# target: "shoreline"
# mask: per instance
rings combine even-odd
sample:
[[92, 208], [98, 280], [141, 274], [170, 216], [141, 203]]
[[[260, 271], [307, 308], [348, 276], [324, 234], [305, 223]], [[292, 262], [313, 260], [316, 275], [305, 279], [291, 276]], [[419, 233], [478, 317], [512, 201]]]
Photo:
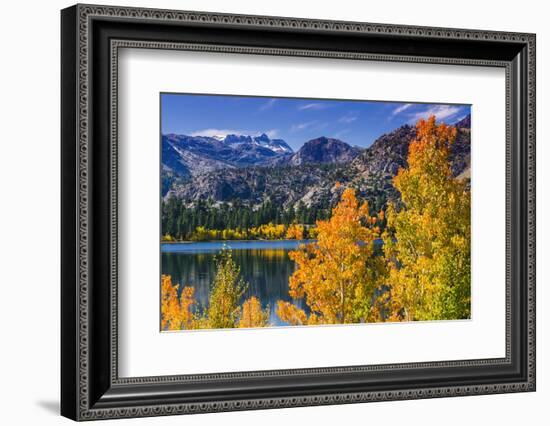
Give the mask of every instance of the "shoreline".
[[[188, 245], [186, 244], [209, 243], [218, 243], [241, 242], [285, 242], [289, 241], [306, 242], [312, 242], [317, 240], [315, 239], [304, 239], [300, 240], [294, 239], [276, 239], [272, 240], [266, 239], [244, 240], [214, 240], [192, 241], [162, 241], [159, 243], [168, 245], [177, 244], [183, 244]], [[373, 241], [375, 245], [383, 243], [382, 238], [378, 238]]]
[[160, 244], [185, 244], [208, 243], [213, 243], [234, 242], [270, 242], [293, 241], [315, 241], [315, 239], [305, 239], [301, 240], [293, 239], [252, 239], [254, 240], [246, 239], [235, 239], [233, 240], [211, 240], [191, 241], [187, 240], [177, 241], [161, 241]]

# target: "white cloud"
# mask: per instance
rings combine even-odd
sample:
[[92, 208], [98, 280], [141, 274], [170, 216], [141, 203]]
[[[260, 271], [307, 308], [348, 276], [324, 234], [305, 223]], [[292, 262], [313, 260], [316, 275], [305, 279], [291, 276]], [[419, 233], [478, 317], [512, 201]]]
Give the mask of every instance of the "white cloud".
[[213, 137], [215, 136], [224, 137], [230, 134], [241, 135], [245, 135], [256, 136], [264, 133], [268, 135], [268, 137], [272, 138], [276, 137], [278, 133], [278, 129], [271, 129], [263, 131], [258, 131], [231, 129], [225, 129], [207, 128], [209, 129], [204, 129], [193, 132], [189, 135], [194, 136], [200, 136]]
[[245, 134], [246, 135], [251, 133], [245, 130], [229, 129], [223, 129], [210, 128], [206, 129], [198, 130], [191, 133], [191, 136], [205, 136], [209, 137], [218, 136], [225, 136], [231, 134], [241, 135]]
[[307, 103], [309, 104], [305, 104], [298, 107], [298, 110], [319, 110], [324, 109], [328, 107], [328, 105], [323, 103]]
[[263, 133], [267, 134], [268, 137], [272, 139], [277, 137], [278, 136], [279, 130], [277, 129], [271, 129], [263, 132]]
[[339, 139], [343, 136], [351, 131], [351, 129], [347, 128], [342, 130], [341, 130], [334, 134], [334, 138]]
[[307, 122], [299, 123], [292, 125], [290, 129], [291, 132], [295, 132], [307, 129], [308, 128], [309, 128], [317, 123], [316, 119], [315, 121], [311, 121]]
[[404, 104], [394, 109], [391, 114], [393, 116], [397, 115], [410, 108], [413, 104], [407, 103], [409, 104]]
[[416, 123], [420, 119], [425, 119], [434, 114], [437, 120], [444, 120], [455, 115], [460, 111], [460, 107], [451, 105], [434, 105], [436, 106], [431, 106], [421, 111], [409, 114], [408, 124]]
[[455, 118], [455, 121], [458, 122], [466, 118], [468, 116], [466, 115], [462, 115], [459, 117]]
[[348, 124], [353, 122], [357, 120], [358, 119], [358, 115], [353, 113], [349, 113], [339, 118], [338, 122]]
[[275, 102], [276, 104], [277, 99], [273, 98], [272, 98], [259, 107], [259, 111], [264, 111], [269, 109], [274, 106]]

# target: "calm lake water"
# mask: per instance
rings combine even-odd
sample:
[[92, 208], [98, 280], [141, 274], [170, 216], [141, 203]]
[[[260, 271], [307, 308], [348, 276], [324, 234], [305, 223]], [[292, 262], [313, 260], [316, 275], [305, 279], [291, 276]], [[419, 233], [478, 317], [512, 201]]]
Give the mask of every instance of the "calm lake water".
[[[210, 287], [215, 275], [215, 257], [224, 247], [232, 249], [232, 256], [241, 269], [241, 275], [248, 284], [248, 288], [244, 298], [254, 296], [258, 297], [264, 308], [269, 305], [270, 311], [270, 322], [274, 325], [285, 325], [275, 314], [277, 300], [293, 301], [288, 294], [288, 279], [295, 269], [295, 264], [288, 256], [288, 252], [309, 241], [283, 240], [285, 241], [244, 241], [208, 242], [161, 244], [161, 251], [162, 273], [172, 275], [172, 283], [179, 283], [180, 287], [191, 286], [195, 288], [195, 294], [198, 301], [201, 305], [207, 305]], [[297, 306], [304, 308], [300, 302], [294, 302]]]

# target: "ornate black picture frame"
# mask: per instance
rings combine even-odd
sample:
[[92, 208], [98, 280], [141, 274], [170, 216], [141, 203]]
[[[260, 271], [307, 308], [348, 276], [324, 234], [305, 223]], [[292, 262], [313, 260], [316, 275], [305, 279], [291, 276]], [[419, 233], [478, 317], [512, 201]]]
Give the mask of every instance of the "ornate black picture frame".
[[[83, 5], [76, 5], [61, 12], [62, 86], [61, 156], [62, 164], [62, 266], [61, 301], [62, 339], [61, 414], [75, 420], [85, 420], [240, 410], [529, 391], [535, 391], [535, 35], [517, 33], [346, 22]], [[118, 377], [117, 336], [117, 126], [117, 52], [120, 47], [188, 50], [369, 60], [500, 67], [506, 70], [506, 206], [506, 354], [505, 358], [404, 364], [375, 365], [179, 376], [122, 378]]]

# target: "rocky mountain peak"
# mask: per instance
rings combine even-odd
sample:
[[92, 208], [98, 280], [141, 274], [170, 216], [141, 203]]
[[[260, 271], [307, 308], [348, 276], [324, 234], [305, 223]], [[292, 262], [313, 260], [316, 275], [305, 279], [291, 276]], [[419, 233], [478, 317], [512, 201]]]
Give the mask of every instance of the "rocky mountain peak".
[[269, 136], [265, 133], [261, 133], [261, 134], [255, 137], [255, 140], [259, 142], [266, 142], [266, 143], [270, 142], [270, 140]]
[[222, 141], [226, 144], [230, 145], [233, 144], [248, 143], [252, 142], [252, 137], [248, 135], [227, 134], [223, 139]]
[[243, 135], [229, 134], [220, 140], [225, 144], [235, 148], [239, 147], [241, 145], [245, 145], [249, 147], [253, 145], [268, 149], [278, 154], [284, 154], [293, 152], [292, 148], [282, 139], [271, 139], [265, 132], [258, 135]]
[[471, 128], [471, 115], [469, 114], [463, 118], [454, 124], [458, 128]]
[[352, 161], [362, 151], [358, 148], [354, 147], [338, 139], [321, 136], [305, 143], [296, 154], [289, 159], [289, 164], [296, 165], [311, 163], [344, 163]]

